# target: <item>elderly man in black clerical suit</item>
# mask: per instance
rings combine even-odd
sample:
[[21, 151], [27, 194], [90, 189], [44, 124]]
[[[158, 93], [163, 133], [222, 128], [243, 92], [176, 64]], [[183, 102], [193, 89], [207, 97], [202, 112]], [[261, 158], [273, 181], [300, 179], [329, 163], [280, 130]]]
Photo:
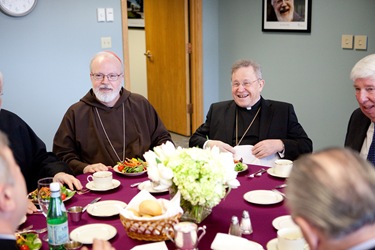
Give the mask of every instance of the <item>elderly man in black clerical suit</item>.
[[261, 68], [256, 62], [249, 60], [241, 60], [234, 63], [232, 67], [231, 83], [233, 100], [216, 103], [212, 104], [208, 112], [205, 123], [200, 126], [192, 136], [189, 141], [189, 146], [208, 147], [218, 146], [221, 151], [227, 151], [235, 154], [234, 146], [239, 145], [255, 145], [252, 149], [252, 153], [256, 158], [261, 159], [276, 154], [283, 158], [294, 160], [302, 154], [312, 152], [312, 142], [307, 135], [298, 120], [292, 104], [276, 101], [263, 99], [261, 92], [264, 86], [265, 82], [262, 77]]
[[365, 57], [356, 63], [351, 72], [350, 77], [354, 84], [355, 94], [359, 107], [352, 114], [350, 118], [347, 130], [345, 142], [345, 146], [353, 149], [359, 152], [362, 157], [367, 158], [370, 162], [375, 163], [375, 139], [373, 144], [375, 115], [375, 54], [373, 54]]

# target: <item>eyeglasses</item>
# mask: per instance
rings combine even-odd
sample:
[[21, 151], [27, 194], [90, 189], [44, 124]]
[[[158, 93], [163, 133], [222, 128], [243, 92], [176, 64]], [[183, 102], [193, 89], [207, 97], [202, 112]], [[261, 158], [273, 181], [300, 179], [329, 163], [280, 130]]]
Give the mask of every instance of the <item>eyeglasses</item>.
[[104, 79], [104, 77], [108, 77], [106, 78], [110, 81], [114, 81], [118, 80], [119, 77], [123, 75], [122, 74], [118, 74], [112, 73], [106, 75], [102, 73], [91, 73], [90, 75], [92, 76], [94, 80], [99, 81], [105, 80]]
[[241, 84], [244, 88], [249, 87], [250, 87], [251, 84], [259, 80], [261, 80], [261, 78], [259, 78], [253, 81], [245, 81], [241, 83], [237, 81], [236, 82], [232, 82], [231, 84], [233, 88], [238, 88]]

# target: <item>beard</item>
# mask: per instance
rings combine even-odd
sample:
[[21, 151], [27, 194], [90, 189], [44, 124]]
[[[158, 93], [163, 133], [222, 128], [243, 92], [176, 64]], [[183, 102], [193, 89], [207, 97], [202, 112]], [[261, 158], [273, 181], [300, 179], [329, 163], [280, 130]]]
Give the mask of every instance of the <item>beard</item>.
[[108, 93], [100, 91], [104, 88], [109, 89], [106, 87], [102, 87], [94, 88], [93, 90], [96, 97], [100, 102], [109, 103], [107, 102], [112, 102], [119, 94], [121, 87], [120, 85], [119, 88], [115, 89]]
[[[280, 13], [276, 13], [276, 14], [278, 21], [283, 22], [289, 22], [293, 21], [293, 8], [288, 8], [290, 9], [286, 11], [282, 9], [280, 9]], [[286, 12], [283, 12], [284, 11]]]

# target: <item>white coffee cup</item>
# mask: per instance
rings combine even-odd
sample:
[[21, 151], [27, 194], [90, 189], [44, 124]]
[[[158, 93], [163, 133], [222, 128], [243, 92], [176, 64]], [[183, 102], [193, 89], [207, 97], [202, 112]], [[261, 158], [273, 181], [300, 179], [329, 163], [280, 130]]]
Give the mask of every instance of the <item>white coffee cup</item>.
[[274, 173], [278, 175], [288, 177], [292, 169], [293, 165], [293, 161], [285, 159], [277, 159], [279, 160], [275, 160], [274, 164], [274, 168], [273, 169]]
[[277, 231], [277, 238], [278, 240], [277, 245], [277, 249], [280, 250], [301, 250], [305, 249], [306, 243], [303, 237], [303, 235], [299, 227], [293, 227], [289, 228], [283, 228]]
[[93, 186], [100, 189], [109, 188], [113, 186], [112, 180], [113, 176], [112, 177], [112, 172], [108, 171], [98, 171], [93, 174], [88, 176], [87, 179], [88, 182], [93, 182]]

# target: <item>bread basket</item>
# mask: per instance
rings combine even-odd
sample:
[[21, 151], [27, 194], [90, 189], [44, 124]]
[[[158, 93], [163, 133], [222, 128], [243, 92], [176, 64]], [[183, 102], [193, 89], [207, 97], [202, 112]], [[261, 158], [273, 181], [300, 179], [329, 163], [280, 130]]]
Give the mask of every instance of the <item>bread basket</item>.
[[[133, 239], [148, 241], [164, 241], [169, 239], [166, 233], [167, 229], [169, 228], [173, 229], [173, 225], [179, 222], [181, 214], [179, 213], [173, 216], [161, 219], [152, 219], [152, 218], [145, 220], [139, 220], [126, 218], [125, 216], [120, 213], [120, 218], [122, 225], [123, 225], [128, 236]], [[174, 231], [170, 229], [169, 234], [172, 237], [174, 237]]]

